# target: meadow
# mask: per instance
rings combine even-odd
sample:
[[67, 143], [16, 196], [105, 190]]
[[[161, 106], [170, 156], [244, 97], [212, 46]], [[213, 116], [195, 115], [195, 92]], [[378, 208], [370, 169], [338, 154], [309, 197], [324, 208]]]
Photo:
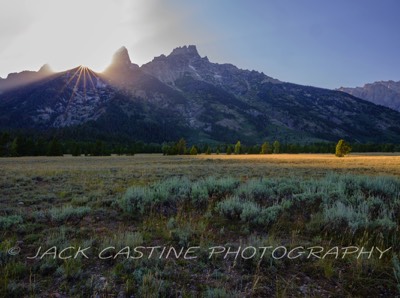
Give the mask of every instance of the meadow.
[[[86, 156], [0, 158], [0, 296], [5, 297], [158, 297], [257, 297], [278, 296], [337, 297], [350, 296], [359, 297], [396, 296], [400, 288], [400, 264], [397, 256], [399, 248], [400, 182], [400, 154], [354, 154], [341, 158], [328, 154], [211, 155], [185, 156], [166, 156], [155, 154], [140, 154], [133, 156], [88, 157]], [[321, 247], [320, 258], [310, 254], [310, 247]], [[80, 248], [87, 248], [88, 257], [72, 254]], [[177, 253], [193, 247], [191, 259]], [[285, 252], [296, 248], [296, 258], [290, 258]], [[343, 246], [355, 252], [343, 256]], [[210, 256], [213, 247], [224, 252]], [[265, 247], [277, 248], [276, 253], [266, 252]], [[374, 253], [359, 254], [361, 247]], [[39, 257], [33, 258], [41, 246]], [[60, 256], [62, 248], [70, 248]], [[382, 254], [376, 248], [389, 251]], [[44, 255], [45, 250], [57, 247]], [[151, 246], [155, 254], [149, 256]], [[70, 253], [72, 258], [62, 258]]]

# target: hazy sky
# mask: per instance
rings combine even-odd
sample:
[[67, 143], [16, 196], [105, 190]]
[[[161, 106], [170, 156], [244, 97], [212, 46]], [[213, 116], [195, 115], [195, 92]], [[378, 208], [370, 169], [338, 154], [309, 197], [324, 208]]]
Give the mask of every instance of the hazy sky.
[[245, 0], [33, 0], [0, 0], [0, 77], [6, 77], [8, 73], [27, 69], [36, 71], [45, 63], [49, 63], [55, 71], [63, 70], [83, 64], [100, 71], [106, 67], [115, 51], [124, 44], [128, 48], [132, 61], [140, 65], [161, 54], [169, 54], [174, 47], [190, 44], [196, 44], [201, 56], [207, 56], [211, 61], [221, 63], [229, 62], [241, 68], [257, 70], [284, 81], [329, 88], [344, 86], [357, 86], [378, 80], [400, 80], [400, 1], [396, 0]]

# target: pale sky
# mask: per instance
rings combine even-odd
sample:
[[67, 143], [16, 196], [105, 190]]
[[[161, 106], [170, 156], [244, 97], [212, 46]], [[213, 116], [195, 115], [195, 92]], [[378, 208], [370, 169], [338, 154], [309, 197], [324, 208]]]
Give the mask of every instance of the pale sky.
[[133, 62], [141, 65], [162, 54], [169, 54], [173, 48], [184, 45], [196, 44], [201, 56], [207, 56], [212, 62], [231, 63], [245, 69], [254, 69], [281, 80], [300, 84], [331, 88], [343, 86], [358, 86], [378, 80], [400, 80], [400, 35], [397, 30], [400, 26], [400, 0], [342, 0], [332, 1], [310, 0], [206, 0], [200, 1], [188, 0], [0, 0], [0, 76], [4, 78], [8, 73], [26, 70], [37, 70], [47, 62], [57, 72], [81, 65], [85, 65], [97, 71], [103, 70], [111, 60], [113, 53], [122, 46], [127, 46]]

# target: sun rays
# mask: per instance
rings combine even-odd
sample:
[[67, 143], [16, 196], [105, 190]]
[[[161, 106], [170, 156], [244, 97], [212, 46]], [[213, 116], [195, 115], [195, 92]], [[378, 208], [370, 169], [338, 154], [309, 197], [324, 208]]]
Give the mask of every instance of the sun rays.
[[59, 92], [59, 96], [67, 95], [68, 99], [64, 112], [64, 118], [66, 118], [70, 109], [71, 105], [75, 104], [75, 100], [78, 96], [83, 99], [83, 104], [86, 104], [89, 100], [93, 100], [93, 96], [88, 94], [94, 94], [94, 99], [99, 99], [100, 97], [93, 79], [98, 80], [98, 75], [86, 66], [82, 65], [68, 72], [67, 73], [68, 78], [64, 85]]

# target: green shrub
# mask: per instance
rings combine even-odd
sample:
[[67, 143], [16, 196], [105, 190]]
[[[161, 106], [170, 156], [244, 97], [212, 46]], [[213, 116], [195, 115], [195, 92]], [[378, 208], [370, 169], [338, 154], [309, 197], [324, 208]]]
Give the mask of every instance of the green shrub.
[[19, 215], [11, 215], [7, 216], [1, 216], [0, 219], [0, 229], [2, 230], [6, 230], [16, 225], [23, 223], [23, 218]]
[[254, 205], [254, 203], [247, 201], [245, 202], [235, 195], [234, 197], [229, 198], [218, 203], [216, 207], [216, 211], [221, 215], [229, 219], [240, 219], [243, 211], [244, 207], [245, 204]]
[[40, 273], [43, 275], [49, 275], [54, 273], [58, 268], [58, 264], [56, 259], [52, 258], [46, 258], [41, 264], [39, 268]]
[[231, 192], [240, 185], [238, 180], [231, 178], [216, 179], [212, 177], [206, 179], [202, 179], [196, 182], [191, 182], [188, 178], [173, 177], [146, 187], [132, 187], [128, 189], [118, 203], [121, 209], [129, 213], [138, 213], [142, 215], [152, 210], [168, 214], [172, 214], [176, 213], [178, 205], [186, 201], [191, 203], [196, 207], [203, 207], [207, 204], [209, 197], [215, 194], [221, 196]]
[[71, 280], [75, 280], [81, 278], [83, 275], [82, 260], [72, 258], [70, 259], [63, 260], [63, 261], [62, 265], [56, 270], [56, 274], [64, 279]]
[[261, 213], [258, 217], [256, 223], [257, 223], [261, 225], [268, 225], [273, 224], [277, 220], [283, 209], [284, 208], [280, 205], [275, 205], [270, 207], [262, 209]]
[[258, 202], [266, 201], [267, 200], [274, 195], [274, 191], [266, 181], [261, 179], [250, 179], [245, 183], [240, 185], [240, 186], [235, 192], [235, 194], [242, 198], [249, 200], [254, 200]]
[[397, 282], [397, 289], [399, 292], [400, 294], [400, 263], [398, 257], [395, 255], [392, 260], [393, 267], [393, 271], [395, 278]]
[[233, 297], [223, 288], [206, 288], [208, 289], [204, 292], [204, 296], [202, 297], [211, 298], [224, 298]]
[[248, 223], [255, 225], [267, 225], [271, 224], [276, 221], [278, 217], [283, 209], [283, 207], [279, 205], [274, 205], [266, 208], [262, 207], [255, 203], [247, 200], [243, 200], [236, 196], [234, 196], [218, 203], [216, 207], [216, 211], [221, 215], [229, 219], [236, 219]]
[[151, 186], [154, 195], [153, 199], [160, 202], [164, 202], [168, 200], [176, 202], [181, 201], [189, 197], [191, 189], [191, 183], [189, 179], [185, 177], [184, 178], [178, 177], [173, 177], [157, 183]]
[[285, 199], [291, 199], [294, 195], [303, 191], [302, 187], [300, 183], [297, 178], [266, 179], [261, 179], [251, 179], [246, 182], [239, 187], [234, 193], [242, 198], [257, 202], [258, 203], [263, 206], [270, 206], [275, 204]]
[[85, 205], [89, 202], [89, 198], [85, 196], [80, 196], [82, 197], [76, 197], [72, 198], [71, 203], [72, 205], [77, 206], [81, 206]]
[[67, 221], [71, 219], [81, 219], [90, 212], [91, 209], [88, 207], [74, 207], [70, 205], [67, 205], [60, 208], [56, 208], [56, 207], [49, 210], [49, 214], [52, 221], [60, 222]]
[[48, 216], [48, 212], [47, 212], [44, 210], [40, 210], [38, 211], [34, 211], [33, 214], [34, 219], [38, 222], [43, 223], [48, 221], [49, 220]]
[[186, 225], [171, 230], [171, 235], [173, 240], [177, 242], [181, 247], [186, 247], [190, 246], [190, 241], [194, 238], [195, 234], [195, 233], [190, 224], [186, 224]]
[[174, 217], [172, 217], [168, 220], [167, 224], [167, 228], [168, 230], [172, 230], [176, 228], [177, 228], [177, 223]]
[[119, 202], [119, 205], [124, 212], [133, 213], [139, 212], [142, 215], [152, 204], [156, 203], [153, 200], [153, 193], [149, 188], [145, 187], [132, 187], [128, 188], [126, 192], [122, 198]]
[[142, 279], [142, 283], [139, 288], [139, 291], [140, 297], [159, 297], [159, 296], [163, 297], [166, 293], [165, 283], [157, 276], [150, 272], [146, 274], [144, 274]]
[[28, 296], [29, 290], [27, 285], [23, 282], [21, 282], [11, 281], [7, 286], [7, 287], [6, 291], [7, 295], [3, 297], [24, 297]]
[[355, 208], [352, 206], [346, 205], [339, 201], [330, 206], [325, 206], [324, 211], [324, 217], [327, 222], [333, 225], [338, 226], [344, 223], [351, 227], [351, 228], [355, 230], [361, 227], [365, 226], [368, 221], [368, 205], [364, 203], [365, 204], [359, 206]]
[[[340, 201], [335, 202], [333, 205], [324, 207], [324, 218], [327, 223], [336, 227], [345, 224], [353, 230], [372, 228], [377, 228], [394, 229], [396, 226], [395, 218], [393, 212], [389, 212], [382, 202], [379, 209], [373, 214], [371, 214], [371, 203], [367, 200], [363, 200], [354, 204], [344, 203]], [[379, 200], [371, 200], [373, 205], [379, 204]]]
[[185, 178], [176, 177], [155, 183], [147, 187], [137, 187], [129, 188], [119, 203], [120, 207], [126, 212], [144, 214], [152, 210], [166, 214], [176, 213], [180, 203], [187, 202], [196, 208], [203, 208], [211, 198], [218, 200], [215, 210], [221, 215], [229, 219], [235, 219], [255, 225], [267, 225], [274, 224], [284, 209], [291, 214], [301, 215], [305, 219], [309, 218], [308, 212], [321, 212], [324, 218], [324, 222], [333, 226], [345, 225], [354, 230], [365, 228], [384, 228], [393, 229], [396, 225], [396, 218], [400, 209], [400, 182], [394, 178], [388, 177], [374, 177], [345, 174], [331, 173], [320, 179], [316, 180], [300, 180], [296, 177], [276, 179], [251, 179], [241, 184], [239, 180], [231, 177], [218, 179], [211, 177], [192, 182]]
[[197, 182], [192, 185], [191, 194], [191, 200], [194, 206], [198, 207], [202, 207], [207, 204], [209, 197], [209, 193], [207, 187], [203, 184], [199, 182]]
[[241, 221], [251, 223], [255, 223], [259, 221], [259, 217], [262, 211], [260, 208], [260, 206], [252, 202], [248, 201], [244, 201], [243, 203], [241, 212], [240, 217]]
[[194, 229], [191, 225], [190, 223], [184, 222], [177, 222], [173, 217], [168, 220], [167, 225], [167, 229], [169, 230], [172, 240], [176, 242], [181, 246], [189, 246], [189, 244], [193, 239], [195, 235], [196, 234]]
[[104, 248], [113, 246], [114, 248], [115, 246], [117, 250], [124, 248], [123, 247], [129, 246], [130, 247], [134, 247], [142, 245], [144, 241], [143, 239], [143, 235], [139, 232], [131, 232], [127, 231], [129, 232], [122, 232], [114, 234], [112, 237], [107, 238], [103, 239], [101, 244]]
[[74, 233], [74, 229], [66, 226], [61, 226], [61, 227], [54, 230], [46, 236], [46, 246], [50, 247], [54, 246], [61, 247], [66, 247], [70, 245], [70, 240], [72, 237]]
[[207, 188], [209, 196], [215, 195], [220, 196], [233, 193], [233, 191], [240, 185], [239, 180], [235, 179], [236, 178], [229, 177], [217, 179], [214, 177], [209, 177], [202, 181], [201, 180], [201, 184], [205, 186]]
[[148, 187], [130, 187], [119, 202], [119, 205], [121, 209], [129, 213], [134, 213], [138, 212], [142, 215], [147, 212], [153, 209], [159, 212], [175, 213], [178, 204], [189, 198], [191, 190], [191, 182], [186, 178], [182, 178], [175, 177], [158, 182]]
[[392, 177], [379, 176], [377, 177], [359, 177], [360, 183], [362, 189], [368, 192], [369, 195], [382, 197], [386, 199], [393, 200], [400, 200], [400, 181]]

